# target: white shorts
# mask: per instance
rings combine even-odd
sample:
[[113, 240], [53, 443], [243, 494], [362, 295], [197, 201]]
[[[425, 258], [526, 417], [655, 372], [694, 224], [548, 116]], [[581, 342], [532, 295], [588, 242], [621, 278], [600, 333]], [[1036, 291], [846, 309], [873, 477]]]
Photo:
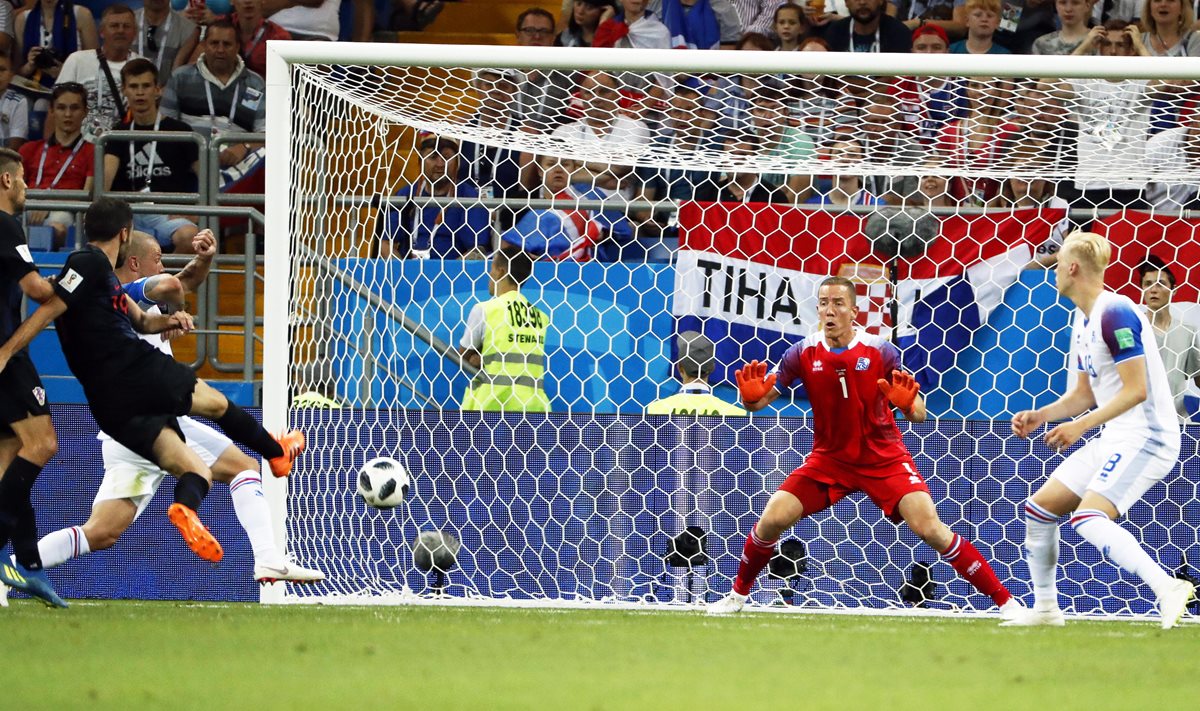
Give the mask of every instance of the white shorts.
[[1149, 488], [1163, 479], [1177, 464], [1180, 449], [1144, 439], [1134, 440], [1124, 437], [1106, 437], [1100, 436], [1072, 454], [1056, 468], [1051, 476], [1081, 498], [1088, 490], [1099, 494], [1109, 500], [1123, 516], [1145, 493]]
[[[93, 505], [102, 501], [128, 499], [138, 506], [134, 519], [140, 516], [151, 500], [168, 473], [155, 464], [137, 454], [110, 438], [102, 440], [102, 456], [105, 472]], [[179, 417], [178, 421], [187, 445], [198, 454], [206, 466], [211, 467], [224, 451], [234, 443], [222, 433], [189, 417]]]

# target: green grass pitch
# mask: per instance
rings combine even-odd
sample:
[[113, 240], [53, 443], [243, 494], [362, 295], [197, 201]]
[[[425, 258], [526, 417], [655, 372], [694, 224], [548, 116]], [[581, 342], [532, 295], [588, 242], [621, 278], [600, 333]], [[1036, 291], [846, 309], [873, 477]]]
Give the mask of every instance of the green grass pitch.
[[755, 613], [713, 620], [698, 612], [431, 607], [342, 607], [75, 601], [69, 611], [52, 611], [26, 600], [16, 600], [0, 613], [4, 709], [34, 709], [721, 709], [1147, 709], [1195, 707], [1200, 689], [1200, 624], [1165, 632], [1149, 622], [1073, 622], [1060, 629], [1001, 629], [994, 619], [907, 618]]

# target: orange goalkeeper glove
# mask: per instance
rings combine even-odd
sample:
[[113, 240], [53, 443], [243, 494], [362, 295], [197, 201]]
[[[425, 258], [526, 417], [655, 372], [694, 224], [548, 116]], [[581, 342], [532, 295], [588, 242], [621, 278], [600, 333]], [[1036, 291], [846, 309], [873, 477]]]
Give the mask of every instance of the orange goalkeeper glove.
[[756, 402], [766, 396], [774, 386], [778, 375], [774, 373], [767, 375], [767, 364], [754, 360], [735, 372], [735, 377], [743, 403], [748, 404]]
[[907, 416], [911, 416], [916, 396], [920, 388], [919, 384], [912, 375], [898, 370], [894, 370], [891, 384], [885, 379], [879, 379], [877, 383], [880, 390], [887, 399]]

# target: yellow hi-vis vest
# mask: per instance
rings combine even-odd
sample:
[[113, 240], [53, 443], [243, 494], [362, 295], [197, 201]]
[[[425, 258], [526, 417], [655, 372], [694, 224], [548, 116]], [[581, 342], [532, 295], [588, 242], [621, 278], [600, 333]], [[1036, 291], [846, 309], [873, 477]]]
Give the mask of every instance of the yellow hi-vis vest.
[[747, 412], [743, 408], [725, 402], [712, 394], [710, 385], [700, 382], [692, 382], [683, 386], [680, 393], [650, 403], [645, 410], [647, 415], [715, 416], [746, 416]]
[[549, 319], [518, 291], [514, 290], [484, 302], [483, 307], [486, 326], [480, 351], [481, 368], [464, 395], [461, 409], [474, 410], [520, 412], [548, 412], [550, 404], [543, 388], [545, 345]]

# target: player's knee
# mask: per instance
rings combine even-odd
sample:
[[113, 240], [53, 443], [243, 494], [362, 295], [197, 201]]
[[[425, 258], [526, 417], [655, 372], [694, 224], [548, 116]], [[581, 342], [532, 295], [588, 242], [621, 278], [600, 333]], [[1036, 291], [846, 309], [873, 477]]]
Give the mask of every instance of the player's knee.
[[788, 515], [778, 510], [772, 510], [768, 508], [755, 526], [756, 535], [766, 541], [776, 540], [795, 522]]
[[24, 459], [40, 466], [44, 466], [56, 455], [58, 450], [57, 439], [52, 434], [51, 436], [38, 438], [34, 441], [23, 443], [21, 449], [20, 454]]
[[90, 522], [83, 527], [90, 550], [95, 551], [104, 550], [112, 547], [118, 540], [123, 530], [119, 530], [115, 527], [107, 524], [101, 523], [97, 524]]
[[910, 530], [924, 542], [939, 550], [948, 545], [948, 529], [938, 518], [934, 517], [915, 519], [909, 522]]

